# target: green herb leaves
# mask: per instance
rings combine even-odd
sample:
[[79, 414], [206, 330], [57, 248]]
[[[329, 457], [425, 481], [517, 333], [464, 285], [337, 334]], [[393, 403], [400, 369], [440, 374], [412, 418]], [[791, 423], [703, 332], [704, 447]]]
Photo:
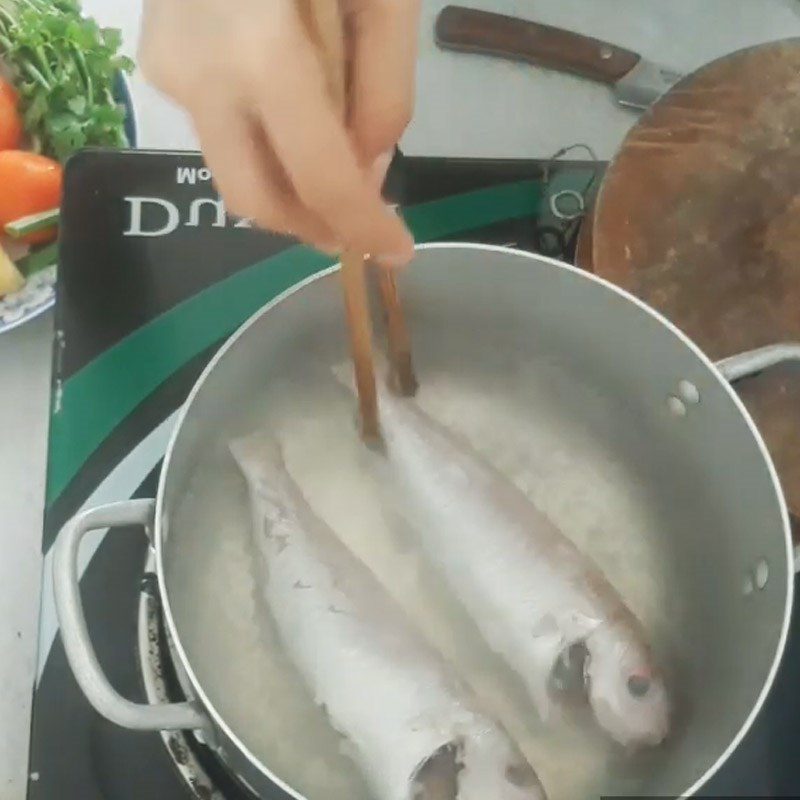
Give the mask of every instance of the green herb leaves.
[[124, 146], [128, 144], [124, 132], [125, 110], [114, 101], [113, 88], [119, 72], [130, 72], [134, 66], [131, 60], [117, 53], [121, 44], [120, 32], [113, 29], [101, 29], [94, 20], [82, 18], [77, 0], [0, 0], [0, 59], [12, 71], [12, 79], [19, 93], [24, 124], [34, 149], [62, 161], [78, 149], [88, 146]]

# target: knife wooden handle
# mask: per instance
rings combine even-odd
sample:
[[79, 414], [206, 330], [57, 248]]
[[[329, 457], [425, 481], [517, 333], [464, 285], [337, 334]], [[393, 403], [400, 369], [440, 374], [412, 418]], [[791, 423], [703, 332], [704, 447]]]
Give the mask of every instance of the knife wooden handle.
[[550, 69], [571, 73], [603, 83], [614, 84], [636, 66], [640, 59], [639, 54], [593, 38], [538, 23], [484, 11], [449, 5], [439, 14], [435, 29], [436, 40], [439, 46], [446, 49], [496, 56], [525, 61]]

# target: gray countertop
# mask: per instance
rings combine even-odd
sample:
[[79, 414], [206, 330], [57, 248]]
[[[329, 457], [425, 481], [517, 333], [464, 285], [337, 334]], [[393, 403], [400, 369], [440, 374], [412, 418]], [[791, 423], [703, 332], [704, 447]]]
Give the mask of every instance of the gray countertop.
[[[51, 312], [0, 337], [0, 369], [3, 374], [0, 391], [0, 418], [5, 420], [0, 448], [0, 506], [2, 510], [0, 574], [0, 647], [0, 765], [0, 800], [22, 800], [26, 795], [31, 693], [36, 669], [39, 598], [41, 579], [41, 536], [46, 465], [46, 447], [51, 366], [50, 357], [53, 317]], [[197, 149], [196, 139], [185, 116], [136, 75], [132, 76], [132, 86], [139, 130], [139, 142], [142, 147], [170, 149]], [[84, 9], [103, 25], [122, 28], [126, 52], [135, 54], [141, 5], [141, 0], [84, 0]]]
[[[416, 116], [402, 144], [407, 154], [477, 157], [547, 157], [564, 146], [577, 142], [589, 144], [603, 161], [613, 155], [637, 116], [618, 105], [607, 87], [578, 78], [494, 58], [443, 52], [435, 45], [432, 33], [435, 17], [442, 8], [452, 3], [520, 16], [595, 37], [638, 52], [645, 57], [682, 72], [688, 72], [724, 54], [743, 47], [779, 38], [800, 35], [800, 1], [791, 0], [672, 0], [665, 3], [658, 0], [423, 0]], [[577, 152], [575, 158], [585, 158], [585, 153]]]
[[[0, 453], [0, 506], [2, 510], [0, 576], [0, 649], [0, 800], [20, 800], [25, 796], [31, 691], [35, 669], [40, 578], [40, 544], [46, 457], [52, 315], [48, 315], [0, 337], [0, 418], [4, 421]], [[421, 38], [418, 113], [402, 144], [406, 153], [426, 155], [544, 157], [574, 140], [591, 144], [602, 158], [611, 154], [636, 117], [614, 105], [608, 90], [565, 76], [544, 73], [526, 66], [489, 59], [438, 52], [432, 42], [431, 21], [445, 0], [425, 0]], [[800, 33], [797, 0], [674, 0], [670, 4], [654, 0], [470, 0], [469, 5], [517, 14], [602, 37], [684, 70], [739, 46]], [[142, 147], [193, 150], [197, 143], [186, 117], [135, 75], [132, 82]], [[135, 53], [141, 0], [86, 0], [85, 9], [103, 24], [122, 28], [127, 51]]]

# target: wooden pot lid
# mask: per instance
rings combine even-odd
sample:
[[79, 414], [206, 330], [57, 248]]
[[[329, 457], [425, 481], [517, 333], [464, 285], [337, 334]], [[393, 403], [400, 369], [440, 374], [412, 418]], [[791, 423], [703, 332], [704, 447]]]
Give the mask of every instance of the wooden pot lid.
[[[714, 360], [781, 341], [800, 341], [800, 38], [761, 45], [728, 55], [687, 76], [638, 120], [607, 170], [597, 198], [589, 246], [592, 256], [581, 255], [580, 265], [634, 293], [675, 323]], [[760, 429], [779, 470], [791, 510], [800, 517], [800, 369], [783, 366], [735, 385]]]

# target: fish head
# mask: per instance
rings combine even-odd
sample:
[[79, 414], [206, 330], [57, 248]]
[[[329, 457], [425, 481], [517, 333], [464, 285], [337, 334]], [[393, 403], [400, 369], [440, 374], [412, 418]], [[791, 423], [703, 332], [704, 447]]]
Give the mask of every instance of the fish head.
[[496, 800], [546, 800], [546, 795], [536, 772], [523, 755], [501, 728], [493, 727], [474, 739], [465, 740], [462, 752], [462, 768], [459, 774], [459, 787], [458, 800], [485, 800], [489, 798]]
[[416, 773], [412, 794], [413, 800], [518, 800], [547, 800], [546, 795], [534, 770], [504, 732], [494, 725], [487, 725], [483, 730], [440, 749]]
[[663, 676], [654, 662], [651, 652], [636, 630], [622, 622], [601, 627], [586, 640], [588, 655], [585, 667], [588, 697], [597, 722], [618, 742], [626, 746], [659, 745], [668, 735], [670, 723], [670, 706]]

